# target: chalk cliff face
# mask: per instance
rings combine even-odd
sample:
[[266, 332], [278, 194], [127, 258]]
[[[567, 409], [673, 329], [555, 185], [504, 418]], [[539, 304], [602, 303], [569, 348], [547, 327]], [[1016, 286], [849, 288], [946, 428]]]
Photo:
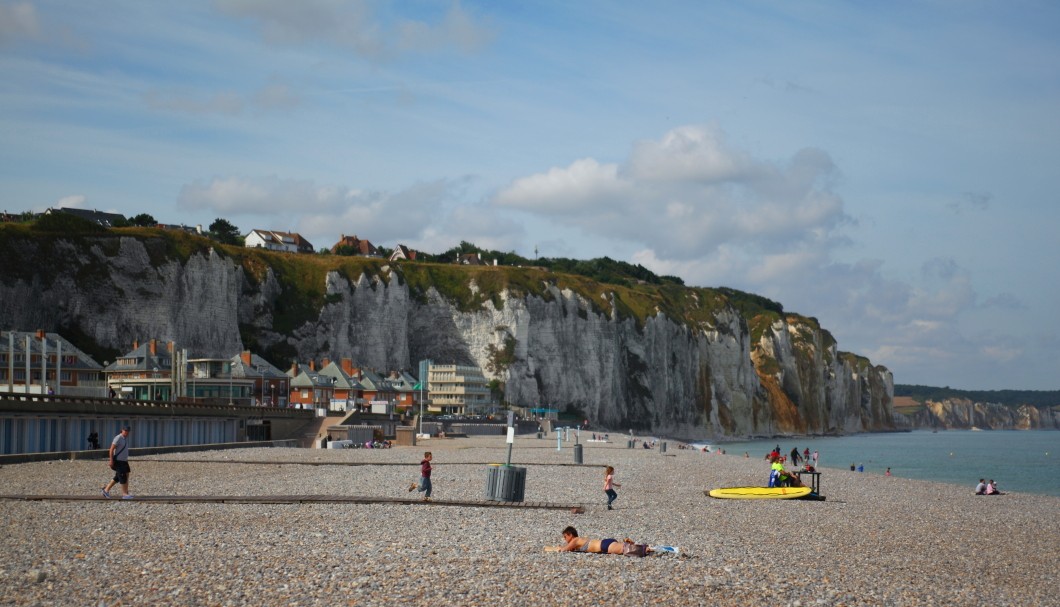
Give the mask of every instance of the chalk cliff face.
[[1010, 407], [995, 403], [974, 402], [964, 399], [948, 399], [940, 402], [930, 401], [925, 404], [925, 408], [912, 417], [912, 424], [922, 428], [951, 429], [968, 429], [972, 428], [1004, 430], [1060, 429], [1060, 410], [1044, 407], [1040, 408], [1028, 405]]
[[[507, 287], [485, 295], [473, 274], [461, 288], [482, 300], [472, 305], [453, 300], [451, 287], [412, 285], [402, 268], [376, 262], [366, 271], [323, 270], [316, 282], [305, 273], [327, 260], [313, 259], [291, 270], [293, 256], [214, 249], [205, 244], [177, 254], [165, 238], [126, 236], [37, 242], [30, 238], [6, 239], [0, 253], [19, 256], [20, 267], [0, 274], [0, 325], [19, 330], [43, 329], [77, 334], [103, 348], [126, 352], [134, 340], [169, 339], [195, 356], [230, 356], [246, 347], [271, 356], [273, 364], [284, 369], [292, 358], [348, 357], [364, 367], [415, 369], [419, 360], [429, 358], [440, 364], [474, 364], [505, 384], [505, 398], [511, 403], [576, 409], [596, 424], [617, 431], [635, 430], [688, 438], [888, 430], [902, 427], [904, 418], [893, 413], [891, 374], [863, 358], [838, 351], [830, 335], [812, 319], [790, 314], [748, 319], [727, 303], [694, 322], [672, 318], [659, 310], [641, 317], [624, 312], [626, 303], [603, 285], [598, 296], [564, 285], [562, 280], [539, 281], [535, 291]], [[299, 296], [298, 280], [318, 290], [315, 300]], [[495, 272], [530, 272], [512, 268], [493, 268]]]

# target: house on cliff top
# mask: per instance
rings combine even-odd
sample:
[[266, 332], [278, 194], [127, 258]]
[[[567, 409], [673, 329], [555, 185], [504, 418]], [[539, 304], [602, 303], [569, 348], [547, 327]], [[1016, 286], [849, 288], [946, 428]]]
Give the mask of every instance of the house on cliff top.
[[315, 252], [313, 245], [299, 234], [255, 229], [250, 231], [245, 237], [245, 248], [264, 248], [269, 250], [302, 253], [311, 253]]
[[380, 256], [377, 248], [368, 240], [359, 239], [356, 235], [350, 236], [343, 234], [338, 242], [330, 248], [332, 254], [351, 256], [378, 257]]
[[57, 209], [50, 208], [45, 211], [45, 214], [63, 213], [76, 216], [106, 228], [110, 228], [123, 222], [127, 219], [123, 215], [116, 213], [108, 213], [95, 210], [82, 209], [61, 207]]
[[406, 245], [398, 244], [387, 260], [392, 262], [402, 260], [416, 260], [417, 256], [417, 252], [408, 248]]

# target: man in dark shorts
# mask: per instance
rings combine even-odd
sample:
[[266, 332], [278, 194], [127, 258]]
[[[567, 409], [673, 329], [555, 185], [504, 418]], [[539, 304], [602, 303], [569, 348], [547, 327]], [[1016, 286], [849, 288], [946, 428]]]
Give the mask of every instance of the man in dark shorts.
[[113, 439], [109, 451], [110, 468], [115, 472], [113, 479], [105, 486], [101, 490], [103, 496], [109, 499], [111, 490], [116, 484], [120, 484], [122, 492], [122, 499], [130, 499], [134, 498], [129, 493], [128, 487], [131, 470], [128, 461], [128, 438], [131, 427], [125, 426]]

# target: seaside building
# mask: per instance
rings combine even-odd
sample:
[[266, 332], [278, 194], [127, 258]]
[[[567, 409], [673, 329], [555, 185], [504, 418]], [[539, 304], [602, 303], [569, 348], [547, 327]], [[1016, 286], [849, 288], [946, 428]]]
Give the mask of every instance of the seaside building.
[[290, 380], [290, 404], [297, 408], [330, 409], [337, 381], [334, 376], [322, 375], [317, 369], [315, 361], [311, 360], [308, 365], [293, 363], [291, 367], [286, 373]]
[[171, 340], [159, 348], [159, 340], [153, 339], [141, 344], [138, 340], [134, 341], [132, 350], [122, 355], [103, 369], [105, 375], [108, 396], [141, 400], [170, 400], [175, 393], [172, 380], [174, 373], [174, 344]]
[[419, 393], [419, 380], [406, 371], [393, 371], [387, 379], [395, 394], [394, 398], [396, 407], [400, 410], [407, 411], [418, 411], [420, 398]]
[[470, 415], [484, 412], [493, 404], [488, 383], [480, 368], [471, 366], [430, 364], [428, 374], [429, 408], [431, 412], [447, 414]]
[[361, 368], [358, 375], [360, 383], [364, 386], [364, 397], [373, 412], [391, 412], [396, 404], [397, 391], [391, 384], [386, 377], [373, 370], [369, 370]]
[[0, 389], [12, 392], [98, 397], [106, 396], [106, 386], [103, 374], [103, 366], [58, 334], [37, 330], [36, 332], [0, 331], [0, 378]]
[[384, 373], [354, 365], [351, 358], [343, 358], [338, 362], [323, 358], [318, 366], [312, 359], [307, 365], [294, 364], [286, 375], [291, 378], [292, 393], [291, 403], [317, 408], [325, 407], [332, 412], [355, 412], [388, 413], [405, 412], [419, 406], [419, 381], [406, 371], [392, 371]]
[[325, 378], [331, 378], [333, 391], [329, 405], [329, 411], [343, 412], [348, 411], [360, 411], [364, 408], [366, 403], [363, 395], [365, 387], [357, 380], [358, 370], [352, 366], [352, 359], [344, 358], [338, 364], [325, 358], [322, 362], [322, 367], [318, 373]]
[[231, 359], [233, 377], [251, 381], [250, 394], [254, 405], [284, 407], [288, 405], [290, 390], [290, 377], [285, 373], [261, 357], [248, 351], [244, 351]]
[[103, 370], [108, 390], [112, 395], [127, 399], [170, 401], [188, 401], [217, 404], [288, 406], [290, 377], [262, 358], [246, 351], [229, 358], [188, 358], [186, 350], [177, 351], [172, 341], [161, 344], [159, 340], [152, 339], [146, 343], [133, 342], [133, 350], [123, 355]]

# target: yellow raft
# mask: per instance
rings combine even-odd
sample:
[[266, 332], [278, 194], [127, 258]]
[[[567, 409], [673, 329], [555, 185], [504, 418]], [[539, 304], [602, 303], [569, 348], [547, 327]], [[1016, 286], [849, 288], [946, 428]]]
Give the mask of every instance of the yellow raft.
[[812, 492], [811, 488], [807, 487], [730, 487], [711, 490], [704, 492], [711, 497], [722, 499], [790, 499], [806, 497]]

